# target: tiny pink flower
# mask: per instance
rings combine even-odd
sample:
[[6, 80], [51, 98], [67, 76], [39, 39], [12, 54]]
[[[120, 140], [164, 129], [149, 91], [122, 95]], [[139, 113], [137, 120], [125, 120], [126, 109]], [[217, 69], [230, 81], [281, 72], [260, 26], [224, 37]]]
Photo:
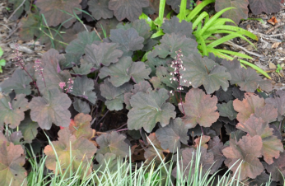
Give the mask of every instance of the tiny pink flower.
[[62, 90], [66, 85], [66, 83], [64, 82], [60, 82], [59, 85]]

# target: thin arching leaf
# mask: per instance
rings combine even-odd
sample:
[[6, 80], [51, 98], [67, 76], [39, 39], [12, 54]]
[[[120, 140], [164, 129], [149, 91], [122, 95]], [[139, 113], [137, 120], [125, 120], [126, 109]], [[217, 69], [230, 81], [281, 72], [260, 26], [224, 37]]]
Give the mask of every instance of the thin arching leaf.
[[[197, 160], [198, 159], [196, 155], [197, 155], [196, 149], [192, 148], [187, 148], [182, 150], [182, 160], [178, 161], [179, 165], [180, 171], [182, 174], [183, 178], [187, 179], [190, 173], [190, 176], [194, 176], [196, 167], [195, 165]], [[200, 148], [201, 152], [200, 163], [199, 167], [202, 167], [202, 176], [205, 175], [205, 174], [213, 164], [214, 162], [214, 154], [211, 152], [206, 152], [208, 151], [204, 148]], [[177, 177], [178, 166], [177, 166], [173, 169], [172, 174], [175, 177]], [[191, 165], [192, 163], [192, 167]]]

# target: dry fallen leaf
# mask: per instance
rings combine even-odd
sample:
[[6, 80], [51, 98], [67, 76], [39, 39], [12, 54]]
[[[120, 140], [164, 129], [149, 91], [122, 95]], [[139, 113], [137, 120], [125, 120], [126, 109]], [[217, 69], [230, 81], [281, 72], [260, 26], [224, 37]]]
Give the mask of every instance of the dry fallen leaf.
[[275, 16], [271, 16], [273, 17], [267, 21], [269, 23], [273, 25], [275, 25], [277, 22], [278, 24], [278, 22]]
[[276, 42], [272, 44], [271, 48], [276, 48], [282, 43], [280, 42]]

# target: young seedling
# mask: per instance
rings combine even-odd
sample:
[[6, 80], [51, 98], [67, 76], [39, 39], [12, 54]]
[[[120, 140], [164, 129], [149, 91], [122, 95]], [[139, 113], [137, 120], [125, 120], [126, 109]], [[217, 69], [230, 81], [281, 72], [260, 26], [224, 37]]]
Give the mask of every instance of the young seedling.
[[[5, 59], [0, 59], [0, 72], [1, 74], [3, 72], [2, 67], [3, 65], [4, 67], [6, 63]], [[0, 46], [0, 58], [1, 58], [4, 53], [4, 52]]]
[[279, 75], [282, 70], [283, 70], [281, 66], [279, 65], [281, 64], [277, 64], [277, 68], [276, 71]]

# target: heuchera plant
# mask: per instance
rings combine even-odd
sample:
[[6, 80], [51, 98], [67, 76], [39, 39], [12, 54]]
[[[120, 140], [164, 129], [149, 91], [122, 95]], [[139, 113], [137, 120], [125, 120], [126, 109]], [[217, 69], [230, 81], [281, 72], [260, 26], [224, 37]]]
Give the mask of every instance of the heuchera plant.
[[[144, 15], [148, 16], [156, 14], [160, 16], [154, 23], [160, 25], [163, 23], [164, 13], [169, 15], [178, 14], [178, 18], [184, 20], [191, 21], [204, 7], [210, 3], [215, 3], [214, 5], [216, 12], [224, 12], [222, 16], [226, 18], [218, 24], [226, 20], [236, 24], [242, 19], [248, 19], [249, 8], [254, 15], [264, 13], [271, 14], [279, 11], [284, 0], [237, 0], [233, 1], [225, 0], [206, 0], [196, 4], [202, 8], [193, 9], [194, 0], [162, 0], [158, 1], [150, 0], [71, 0], [67, 1], [57, 0], [36, 0], [38, 1], [27, 0], [23, 2], [20, 0], [8, 0], [9, 3], [13, 5], [13, 9], [17, 11], [13, 14], [12, 18], [17, 19], [22, 16], [20, 24], [20, 36], [23, 41], [30, 41], [35, 37], [48, 48], [64, 49], [68, 43], [74, 39], [78, 33], [84, 30], [91, 30], [91, 27], [83, 27], [81, 18], [90, 23], [90, 26], [94, 27], [93, 22], [97, 21], [95, 27], [102, 36], [105, 34], [109, 35], [110, 29], [114, 29], [118, 23], [126, 20], [133, 21]], [[200, 23], [208, 21], [210, 16], [204, 10], [193, 29]], [[229, 11], [222, 11], [229, 7], [235, 7]], [[214, 52], [220, 52], [226, 55], [225, 51], [222, 50]], [[203, 38], [208, 42], [212, 39]], [[158, 33], [163, 34], [161, 28]], [[28, 14], [23, 16], [23, 11]], [[210, 48], [215, 47], [213, 43]], [[184, 17], [187, 13], [187, 20]], [[210, 35], [205, 34], [208, 38]], [[164, 5], [162, 8], [160, 4]], [[205, 46], [203, 46], [205, 51]]]
[[[280, 181], [284, 175], [285, 157], [281, 134], [284, 129], [282, 123], [285, 113], [285, 90], [268, 95], [273, 90], [270, 81], [265, 80], [252, 69], [242, 68], [237, 60], [230, 61], [218, 58], [211, 54], [207, 57], [200, 57], [193, 35], [178, 31], [166, 34], [159, 40], [150, 39], [152, 32], [150, 26], [143, 20], [136, 20], [130, 24], [118, 25], [118, 28], [110, 31], [110, 36], [102, 41], [95, 32], [83, 32], [67, 46], [65, 55], [51, 48], [32, 64], [25, 63], [19, 54], [15, 62], [20, 66], [10, 78], [0, 84], [3, 95], [0, 100], [0, 126], [3, 133], [0, 133], [0, 162], [5, 168], [0, 170], [0, 175], [7, 175], [6, 179], [0, 179], [3, 185], [7, 185], [12, 180], [15, 186], [26, 178], [27, 173], [22, 167], [25, 161], [23, 157], [25, 144], [31, 144], [38, 154], [41, 148], [47, 157], [46, 167], [55, 172], [55, 149], [61, 165], [72, 161], [74, 171], [80, 164], [90, 171], [104, 165], [104, 159], [123, 160], [130, 155], [134, 155], [139, 148], [144, 155], [143, 160], [149, 162], [156, 157], [156, 161], [160, 161], [152, 145], [156, 147], [161, 157], [170, 157], [181, 151], [183, 159], [176, 163], [185, 169], [199, 144], [201, 135], [201, 165], [205, 170], [211, 166], [211, 174], [226, 166], [235, 172], [239, 163], [233, 164], [238, 160], [241, 164], [241, 179], [254, 179], [265, 171], [274, 173], [273, 181]], [[116, 114], [125, 119], [118, 127], [114, 118], [108, 126], [104, 122], [109, 114]], [[98, 163], [92, 168], [87, 162], [95, 156]], [[144, 51], [149, 51], [146, 62], [141, 62]], [[114, 10], [120, 12], [120, 4], [114, 4]], [[44, 133], [52, 140], [48, 146]], [[175, 178], [178, 166], [172, 170]], [[187, 177], [190, 168], [184, 170]], [[65, 166], [60, 171], [65, 172]]]

